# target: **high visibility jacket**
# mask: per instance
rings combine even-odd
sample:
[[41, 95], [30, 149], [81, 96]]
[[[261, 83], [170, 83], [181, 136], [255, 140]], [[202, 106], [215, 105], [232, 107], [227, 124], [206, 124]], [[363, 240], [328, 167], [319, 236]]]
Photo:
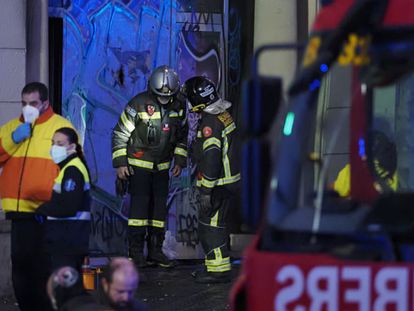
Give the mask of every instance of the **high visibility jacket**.
[[236, 127], [235, 123], [229, 113], [226, 111], [217, 115], [202, 112], [201, 121], [197, 131], [197, 135], [193, 145], [194, 157], [197, 164], [198, 176], [196, 184], [202, 192], [208, 194], [216, 187], [223, 187], [231, 191], [236, 191], [238, 183], [241, 177], [239, 165], [238, 142], [234, 138]]
[[38, 208], [38, 212], [48, 217], [49, 220], [90, 220], [90, 201], [89, 197], [90, 183], [89, 174], [84, 164], [75, 153], [58, 165], [62, 168], [61, 169], [54, 182], [53, 191], [51, 200], [43, 204]]
[[32, 129], [32, 133], [31, 137], [16, 145], [12, 139], [12, 134], [15, 129], [24, 122], [22, 117], [11, 120], [0, 128], [0, 167], [3, 169], [0, 175], [0, 193], [2, 208], [6, 213], [16, 212], [21, 213], [33, 213], [37, 207], [44, 202], [50, 200], [54, 181], [59, 172], [59, 167], [51, 160], [50, 151], [52, 138], [56, 130], [63, 127], [74, 127], [69, 121], [53, 112], [50, 106], [36, 121]]
[[188, 128], [186, 120], [186, 111], [184, 103], [176, 99], [171, 103], [167, 105], [160, 105], [147, 91], [139, 94], [129, 101], [118, 122], [113, 131], [112, 138], [112, 152], [113, 166], [117, 167], [130, 165], [131, 166], [153, 171], [169, 170], [173, 156], [175, 163], [183, 167], [186, 166], [187, 152], [187, 140]]
[[[347, 165], [343, 168], [342, 168], [334, 182], [333, 187], [336, 192], [342, 197], [348, 197], [350, 194], [351, 188], [350, 190], [351, 184], [351, 175], [350, 164], [345, 164]], [[390, 188], [394, 191], [396, 191], [398, 186], [398, 178], [395, 172], [392, 178], [387, 178], [386, 181]]]
[[89, 194], [90, 186], [89, 175], [86, 167], [79, 157], [75, 153], [59, 164], [61, 169], [59, 174], [55, 180], [52, 197], [50, 201], [46, 202], [39, 207], [36, 212], [37, 213], [47, 216], [47, 220], [45, 230], [45, 246], [48, 251], [71, 254], [86, 254], [89, 246], [90, 220], [90, 199]]

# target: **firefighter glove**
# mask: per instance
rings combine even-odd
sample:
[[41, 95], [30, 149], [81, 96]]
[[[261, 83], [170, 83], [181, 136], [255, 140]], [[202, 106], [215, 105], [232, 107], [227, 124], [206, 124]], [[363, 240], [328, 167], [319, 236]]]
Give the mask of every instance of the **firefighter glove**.
[[12, 134], [12, 139], [15, 144], [18, 144], [28, 138], [31, 134], [31, 124], [29, 123], [24, 123], [19, 126], [16, 129]]
[[123, 196], [127, 193], [128, 189], [128, 180], [123, 180], [119, 178], [116, 178], [115, 184], [115, 188], [117, 196]]
[[209, 215], [212, 209], [211, 195], [209, 194], [200, 194], [200, 203], [201, 213], [204, 215]]

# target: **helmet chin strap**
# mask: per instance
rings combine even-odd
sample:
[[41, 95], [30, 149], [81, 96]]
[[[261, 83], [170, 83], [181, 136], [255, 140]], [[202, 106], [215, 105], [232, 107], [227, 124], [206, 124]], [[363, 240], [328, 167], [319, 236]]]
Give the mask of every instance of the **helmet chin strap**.
[[191, 111], [196, 112], [200, 112], [207, 106], [204, 104], [198, 104], [200, 105], [193, 106], [191, 109]]

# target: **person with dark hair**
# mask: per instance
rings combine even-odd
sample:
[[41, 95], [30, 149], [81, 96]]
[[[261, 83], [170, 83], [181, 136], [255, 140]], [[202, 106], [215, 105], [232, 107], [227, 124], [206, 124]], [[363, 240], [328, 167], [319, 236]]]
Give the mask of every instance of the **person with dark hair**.
[[238, 142], [235, 135], [237, 131], [235, 122], [228, 110], [231, 106], [231, 103], [221, 98], [218, 93], [215, 84], [206, 77], [198, 76], [187, 80], [181, 90], [188, 99], [189, 110], [199, 114], [199, 121], [195, 140], [191, 146], [194, 161], [197, 165], [197, 178], [196, 185], [200, 193], [200, 208], [198, 212], [198, 233], [205, 255], [205, 265], [203, 270], [193, 273], [196, 283], [218, 283], [231, 282], [231, 266], [228, 242], [227, 221], [226, 217], [230, 206], [231, 197], [238, 189], [238, 185], [241, 178], [238, 159]]
[[78, 140], [78, 136], [75, 130], [71, 128], [59, 128], [55, 133], [52, 139], [52, 146], [50, 151], [53, 161], [60, 166], [60, 173], [56, 178], [54, 183], [52, 196], [51, 200], [44, 203], [36, 209], [36, 214], [45, 216], [46, 220], [44, 234], [44, 248], [50, 261], [50, 271], [65, 265], [76, 268], [80, 272], [84, 257], [88, 254], [90, 225], [90, 200], [89, 196], [90, 182], [89, 172]]
[[50, 200], [53, 183], [59, 172], [59, 168], [52, 160], [50, 153], [50, 142], [55, 131], [62, 127], [73, 127], [69, 121], [53, 112], [48, 99], [48, 88], [40, 82], [33, 82], [26, 85], [21, 92], [22, 112], [21, 116], [10, 121], [0, 127], [0, 168], [2, 172], [0, 176], [0, 189], [1, 205], [7, 219], [11, 219], [11, 246], [12, 278], [15, 296], [21, 310], [37, 310], [46, 311], [51, 309], [45, 290], [45, 285], [48, 275], [42, 269], [44, 262], [40, 245], [43, 234], [43, 225], [35, 216], [36, 209], [43, 203]]
[[143, 311], [147, 310], [147, 306], [135, 298], [134, 297], [138, 288], [139, 276], [137, 269], [132, 261], [123, 257], [116, 257], [111, 259], [108, 265], [104, 268], [100, 284], [96, 296], [97, 301], [103, 305], [109, 306], [115, 310], [120, 311]]
[[[398, 187], [398, 178], [396, 173], [397, 167], [397, 152], [395, 143], [388, 138], [383, 132], [373, 130], [368, 133], [368, 164], [374, 180], [374, 188], [380, 193], [386, 193], [396, 191]], [[347, 197], [350, 195], [351, 185], [351, 170], [349, 162], [342, 168], [333, 184], [333, 189], [342, 197]]]
[[[165, 236], [169, 179], [169, 170], [174, 162], [171, 172], [172, 176], [179, 176], [183, 167], [187, 164], [187, 126], [185, 102], [178, 97], [180, 85], [178, 74], [171, 68], [165, 65], [157, 68], [151, 74], [148, 85], [148, 90], [137, 95], [129, 101], [121, 115], [112, 133], [112, 154], [113, 166], [116, 170], [118, 180], [129, 181], [129, 192], [131, 196], [128, 229], [129, 256], [133, 259], [138, 268], [151, 264], [155, 264], [166, 268], [174, 266], [174, 262], [163, 253], [162, 247]], [[148, 242], [148, 257], [144, 258], [144, 248], [146, 238]], [[119, 181], [120, 189], [126, 189]]]
[[47, 293], [54, 310], [67, 311], [100, 311], [113, 310], [115, 309], [98, 304], [95, 300], [84, 288], [82, 284], [82, 279], [78, 271], [73, 268], [68, 266], [64, 266], [54, 271], [50, 276], [47, 283]]

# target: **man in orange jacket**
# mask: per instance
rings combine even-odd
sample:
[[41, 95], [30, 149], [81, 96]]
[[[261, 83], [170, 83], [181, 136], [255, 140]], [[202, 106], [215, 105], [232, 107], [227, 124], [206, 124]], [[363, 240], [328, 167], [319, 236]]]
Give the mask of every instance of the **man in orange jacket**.
[[21, 310], [52, 310], [47, 297], [45, 287], [48, 272], [44, 267], [49, 266], [43, 261], [47, 260], [41, 251], [42, 223], [35, 216], [35, 210], [43, 203], [50, 200], [54, 181], [58, 174], [59, 168], [52, 160], [50, 152], [52, 137], [57, 129], [64, 127], [74, 127], [69, 121], [53, 112], [48, 100], [48, 89], [44, 84], [37, 82], [26, 84], [21, 93], [22, 103], [22, 115], [18, 118], [12, 120], [0, 127], [0, 167], [2, 171], [0, 178], [0, 192], [1, 204], [6, 216], [12, 222], [11, 243], [12, 279], [16, 298]]

